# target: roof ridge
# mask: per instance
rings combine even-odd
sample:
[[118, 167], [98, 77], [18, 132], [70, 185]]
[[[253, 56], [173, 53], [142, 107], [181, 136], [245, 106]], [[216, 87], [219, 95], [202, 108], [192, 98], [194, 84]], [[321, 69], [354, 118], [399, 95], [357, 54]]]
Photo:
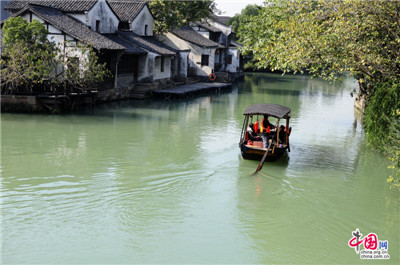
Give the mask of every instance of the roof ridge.
[[[12, 16], [17, 16], [29, 10], [39, 17], [59, 30], [83, 43], [90, 45], [99, 50], [102, 49], [119, 50], [123, 50], [127, 48], [111, 40], [110, 39], [108, 43], [104, 40], [108, 40], [106, 37], [95, 31], [94, 31], [82, 23], [77, 19], [71, 16], [56, 8], [45, 6], [27, 4], [24, 8], [17, 13]], [[46, 13], [45, 9], [46, 10], [51, 10], [53, 13]], [[60, 16], [60, 18], [55, 18], [52, 16]]]
[[218, 48], [220, 44], [217, 43], [207, 38], [206, 38], [189, 26], [185, 26], [180, 28], [172, 30], [171, 33], [180, 38], [187, 41], [199, 46], [203, 47], [212, 48]]
[[118, 35], [127, 40], [142, 48], [161, 55], [170, 55], [170, 56], [174, 55], [179, 51], [163, 43], [158, 40], [153, 36], [142, 36], [130, 31], [118, 31]]

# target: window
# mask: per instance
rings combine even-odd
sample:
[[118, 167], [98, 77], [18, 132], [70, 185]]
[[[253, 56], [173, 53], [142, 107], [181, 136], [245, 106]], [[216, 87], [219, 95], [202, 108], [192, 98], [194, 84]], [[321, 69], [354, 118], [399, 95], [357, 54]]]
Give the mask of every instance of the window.
[[232, 55], [228, 55], [226, 58], [226, 63], [228, 64], [232, 64]]
[[205, 55], [203, 54], [201, 58], [201, 66], [208, 66], [209, 64], [209, 55]]
[[161, 58], [160, 65], [161, 63], [160, 67], [160, 71], [163, 72], [164, 72], [164, 67], [165, 59], [166, 58], [162, 57]]
[[148, 25], [145, 25], [144, 30], [144, 35], [147, 36], [148, 34]]
[[99, 32], [100, 28], [100, 20], [96, 20], [96, 32]]
[[124, 22], [120, 21], [118, 25], [118, 30], [121, 30], [126, 31], [130, 30], [130, 24], [128, 22]]

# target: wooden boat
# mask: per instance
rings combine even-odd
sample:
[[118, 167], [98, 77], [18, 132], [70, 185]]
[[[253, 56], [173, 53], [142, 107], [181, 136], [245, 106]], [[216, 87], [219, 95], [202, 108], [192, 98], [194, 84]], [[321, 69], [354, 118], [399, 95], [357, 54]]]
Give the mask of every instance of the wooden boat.
[[[244, 117], [245, 115], [239, 146], [241, 149], [241, 154], [244, 159], [256, 160], [260, 161], [266, 152], [268, 152], [265, 161], [274, 161], [283, 155], [287, 149], [290, 153], [289, 137], [291, 132], [291, 127], [289, 127], [290, 112], [290, 108], [276, 104], [255, 104], [247, 107], [243, 113]], [[274, 122], [265, 128], [262, 118], [268, 118], [270, 117], [276, 121], [275, 125]]]

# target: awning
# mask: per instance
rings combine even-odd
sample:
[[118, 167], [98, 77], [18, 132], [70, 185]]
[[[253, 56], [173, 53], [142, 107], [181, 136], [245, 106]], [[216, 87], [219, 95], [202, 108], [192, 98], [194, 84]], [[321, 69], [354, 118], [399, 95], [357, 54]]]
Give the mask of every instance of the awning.
[[257, 104], [249, 106], [248, 106], [243, 113], [243, 115], [269, 115], [278, 118], [287, 118], [291, 110], [290, 108], [277, 104]]

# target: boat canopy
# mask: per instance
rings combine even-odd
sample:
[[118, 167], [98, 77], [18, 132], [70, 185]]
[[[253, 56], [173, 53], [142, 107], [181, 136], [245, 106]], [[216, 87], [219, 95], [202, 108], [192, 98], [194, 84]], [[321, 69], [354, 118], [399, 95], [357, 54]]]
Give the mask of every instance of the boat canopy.
[[267, 115], [272, 116], [278, 118], [289, 118], [288, 114], [290, 113], [291, 109], [281, 105], [277, 104], [256, 104], [254, 105], [248, 106], [243, 113], [243, 115]]

